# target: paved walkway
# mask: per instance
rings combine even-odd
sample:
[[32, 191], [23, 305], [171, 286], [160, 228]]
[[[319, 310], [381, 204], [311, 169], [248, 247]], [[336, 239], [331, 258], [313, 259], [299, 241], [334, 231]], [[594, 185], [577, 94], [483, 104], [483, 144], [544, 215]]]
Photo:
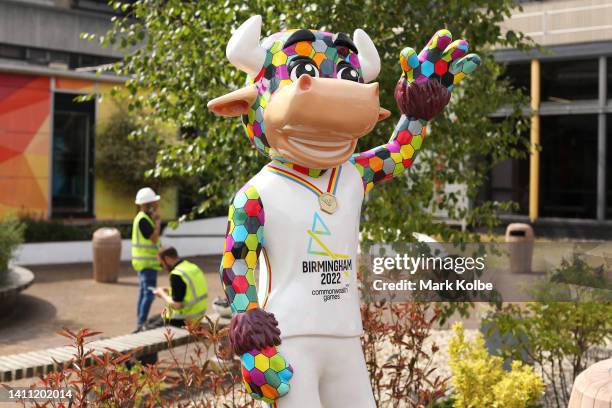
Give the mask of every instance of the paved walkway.
[[[86, 327], [94, 330], [103, 332], [102, 336], [107, 337], [130, 333], [136, 326], [136, 303], [138, 287], [137, 276], [128, 263], [122, 263], [119, 282], [111, 284], [97, 283], [92, 278], [91, 264], [81, 264], [42, 266], [30, 267], [35, 275], [35, 283], [22, 293], [13, 311], [9, 316], [0, 318], [0, 355], [5, 355], [65, 345], [66, 339], [56, 334], [63, 326], [73, 330]], [[217, 270], [220, 262], [220, 256], [188, 258], [196, 263], [206, 272], [209, 289], [209, 309], [212, 301], [223, 293]], [[158, 279], [158, 286], [169, 286], [166, 272], [160, 272]], [[161, 312], [164, 303], [157, 298], [152, 307], [151, 314]]]

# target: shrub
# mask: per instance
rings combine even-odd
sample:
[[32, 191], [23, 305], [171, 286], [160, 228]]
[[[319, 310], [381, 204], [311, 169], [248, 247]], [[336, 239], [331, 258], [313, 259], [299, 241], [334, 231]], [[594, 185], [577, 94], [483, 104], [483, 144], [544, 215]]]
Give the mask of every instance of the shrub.
[[431, 406], [445, 395], [448, 379], [438, 375], [436, 368], [433, 364], [435, 355], [439, 352], [438, 346], [430, 340], [432, 328], [438, 324], [441, 311], [428, 303], [418, 302], [408, 303], [376, 303], [362, 306], [362, 319], [364, 326], [362, 345], [377, 407], [400, 407], [418, 408]]
[[505, 374], [499, 382], [493, 386], [492, 390], [497, 399], [494, 407], [513, 408], [518, 408], [533, 407], [535, 402], [540, 399], [544, 391], [544, 383], [541, 377], [534, 372], [533, 367], [518, 361], [513, 361], [511, 367], [511, 371]]
[[449, 344], [450, 366], [453, 374], [452, 381], [454, 388], [454, 407], [461, 408], [489, 407], [496, 408], [528, 408], [537, 403], [544, 391], [544, 382], [534, 371], [532, 367], [526, 365], [519, 361], [514, 361], [510, 372], [503, 371], [503, 358], [488, 355], [482, 335], [478, 335], [474, 341], [466, 341], [462, 323], [456, 323], [453, 327], [454, 335]]
[[[509, 305], [492, 315], [487, 319], [500, 335], [510, 337], [516, 341], [502, 345], [499, 354], [505, 359], [528, 360], [533, 363], [547, 383], [545, 399], [546, 407], [567, 407], [572, 385], [578, 374], [596, 361], [598, 347], [606, 347], [612, 339], [612, 304], [610, 297], [610, 283], [605, 277], [603, 267], [591, 267], [579, 254], [574, 254], [568, 259], [564, 259], [551, 275], [550, 280], [534, 286], [533, 290], [534, 298], [540, 301], [519, 305]], [[564, 298], [567, 301], [550, 301]]]
[[[141, 365], [134, 357], [136, 350], [128, 353], [119, 353], [109, 348], [104, 351], [102, 355], [95, 355], [87, 345], [91, 337], [101, 334], [84, 328], [75, 332], [65, 328], [59, 334], [69, 340], [74, 349], [73, 360], [60, 370], [46, 374], [35, 386], [53, 388], [70, 388], [72, 401], [69, 405], [58, 403], [43, 404], [35, 402], [25, 401], [21, 405], [37, 407], [47, 406], [58, 407], [68, 406], [89, 407], [183, 407], [191, 406], [206, 407], [214, 407], [218, 401], [222, 402], [221, 406], [242, 407], [253, 406], [251, 399], [243, 390], [239, 368], [239, 363], [232, 359], [223, 343], [227, 336], [227, 329], [219, 329], [216, 323], [209, 321], [210, 326], [193, 326], [188, 328], [197, 341], [188, 349], [189, 353], [176, 353], [170, 348], [170, 357], [153, 364]], [[171, 335], [169, 332], [167, 337], [170, 342]], [[125, 367], [131, 365], [130, 369]]]
[[40, 242], [51, 242], [72, 241], [91, 240], [93, 234], [98, 228], [107, 227], [111, 227], [119, 229], [123, 238], [126, 239], [131, 236], [131, 225], [127, 224], [116, 224], [108, 222], [99, 222], [75, 225], [71, 224], [67, 224], [58, 220], [48, 220], [33, 218], [26, 216], [21, 218], [21, 221], [24, 226], [24, 234], [25, 242], [31, 243]]
[[595, 288], [608, 289], [612, 289], [612, 285], [608, 280], [605, 273], [605, 267], [602, 265], [595, 267], [590, 266], [584, 259], [582, 255], [578, 253], [573, 253], [571, 259], [563, 259], [560, 265], [553, 273], [550, 279], [553, 282], [571, 284]]
[[[152, 364], [136, 364], [128, 370], [125, 363], [134, 360], [134, 353], [120, 353], [108, 348], [103, 355], [94, 356], [87, 343], [91, 337], [101, 333], [83, 329], [78, 331], [62, 330], [59, 334], [69, 339], [74, 349], [73, 361], [59, 371], [46, 374], [35, 386], [52, 388], [69, 387], [73, 390], [73, 404], [63, 406], [96, 407], [217, 407], [238, 408], [259, 406], [245, 391], [242, 381], [239, 361], [233, 357], [228, 346], [228, 330], [209, 320], [206, 324], [187, 327], [196, 341], [185, 350], [177, 351], [170, 349], [170, 356]], [[430, 407], [444, 395], [446, 381], [435, 376], [435, 369], [431, 365], [431, 358], [439, 350], [427, 340], [438, 315], [432, 312], [429, 305], [416, 303], [401, 305], [373, 305], [363, 308], [365, 334], [362, 341], [378, 407]], [[57, 403], [49, 405], [27, 401], [22, 406], [40, 407], [44, 406], [61, 407]], [[384, 344], [392, 345], [384, 354], [379, 347]]]
[[24, 229], [24, 225], [15, 218], [10, 217], [0, 220], [0, 281], [3, 280], [8, 270], [8, 263], [12, 258], [13, 252], [23, 241]]
[[597, 347], [605, 347], [608, 342], [612, 340], [612, 302], [571, 302], [532, 302], [524, 306], [510, 305], [488, 318], [499, 331], [501, 336], [509, 335], [516, 340], [513, 344], [503, 344], [499, 354], [504, 358], [520, 360], [525, 357], [532, 362], [547, 382], [547, 389], [545, 400], [547, 407], [567, 407], [572, 384], [578, 374], [595, 361], [589, 352]]

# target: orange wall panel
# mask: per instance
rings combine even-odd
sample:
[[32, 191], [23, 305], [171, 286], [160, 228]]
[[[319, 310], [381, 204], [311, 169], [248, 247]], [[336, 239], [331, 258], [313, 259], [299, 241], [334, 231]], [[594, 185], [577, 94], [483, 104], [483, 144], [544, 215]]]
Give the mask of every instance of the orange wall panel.
[[25, 212], [45, 216], [48, 210], [49, 196], [49, 155], [51, 139], [50, 120], [51, 101], [50, 78], [14, 74], [0, 73], [0, 217], [8, 214]]

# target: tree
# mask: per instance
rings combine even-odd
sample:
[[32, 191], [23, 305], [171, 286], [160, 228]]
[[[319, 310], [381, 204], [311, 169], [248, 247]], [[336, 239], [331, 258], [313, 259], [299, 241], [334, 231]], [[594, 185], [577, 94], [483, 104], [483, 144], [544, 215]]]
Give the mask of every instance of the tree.
[[[133, 134], [145, 136], [155, 123], [169, 123], [182, 130], [182, 140], [161, 150], [151, 174], [156, 177], [195, 177], [209, 182], [200, 186], [199, 204], [190, 215], [208, 213], [227, 205], [233, 193], [264, 165], [268, 159], [251, 147], [239, 121], [214, 117], [206, 108], [207, 101], [243, 86], [246, 75], [229, 64], [223, 53], [232, 31], [250, 16], [260, 14], [264, 20], [263, 36], [288, 28], [310, 28], [351, 33], [358, 27], [367, 30], [376, 45], [382, 61], [382, 69], [379, 76], [381, 105], [392, 110], [392, 117], [378, 124], [374, 131], [359, 142], [358, 151], [386, 143], [399, 116], [392, 92], [402, 70], [398, 61], [399, 51], [408, 46], [419, 50], [436, 30], [447, 27], [455, 38], [466, 38], [483, 61], [479, 70], [454, 89], [450, 107], [432, 122], [428, 138], [412, 169], [399, 179], [373, 190], [363, 211], [362, 238], [366, 241], [382, 242], [411, 241], [414, 231], [437, 236], [446, 243], [479, 242], [480, 236], [474, 228], [482, 227], [490, 234], [499, 221], [498, 212], [510, 209], [513, 204], [476, 200], [479, 191], [493, 166], [507, 158], [527, 156], [527, 141], [521, 136], [528, 122], [521, 109], [527, 105], [526, 97], [499, 76], [504, 70], [493, 58], [494, 47], [527, 49], [533, 44], [521, 34], [513, 31], [502, 33], [499, 25], [517, 5], [514, 0], [368, 0], [361, 2], [330, 0], [325, 1], [237, 0], [141, 0], [131, 1], [111, 0], [110, 4], [121, 13], [113, 21], [113, 28], [98, 40], [105, 46], [115, 46], [125, 51], [125, 58], [114, 66], [116, 73], [130, 77], [126, 82], [129, 109], [150, 112]], [[435, 211], [445, 212], [451, 220], [466, 220], [469, 229], [462, 231], [434, 218]], [[465, 187], [465, 197], [444, 191], [444, 186], [451, 183]], [[454, 304], [443, 313], [443, 320], [455, 309], [467, 314], [470, 304]], [[512, 113], [499, 120], [492, 120], [491, 115], [502, 107]], [[95, 36], [83, 35], [91, 42]], [[464, 201], [472, 203], [468, 211]]]
[[148, 170], [155, 167], [157, 152], [162, 147], [164, 137], [157, 132], [150, 132], [137, 138], [129, 136], [138, 128], [139, 114], [130, 112], [118, 103], [116, 108], [110, 117], [102, 123], [96, 139], [96, 171], [97, 175], [121, 191], [132, 194], [135, 186], [150, 185], [155, 188], [161, 187], [159, 180], [153, 180], [145, 175]]
[[[226, 202], [237, 189], [262, 167], [267, 159], [251, 148], [238, 120], [230, 121], [217, 118], [206, 109], [206, 103], [211, 99], [243, 85], [246, 76], [228, 63], [223, 52], [233, 29], [253, 14], [263, 15], [265, 35], [287, 28], [302, 27], [352, 33], [358, 27], [365, 29], [376, 43], [383, 65], [379, 80], [381, 87], [381, 105], [393, 110], [395, 118], [380, 123], [372, 133], [359, 142], [358, 149], [363, 150], [386, 142], [399, 115], [393, 96], [394, 86], [401, 72], [398, 60], [399, 51], [406, 46], [420, 48], [438, 28], [447, 27], [456, 38], [465, 38], [484, 61], [478, 72], [455, 89], [450, 108], [432, 123], [426, 145], [404, 182], [396, 181], [374, 190], [364, 211], [363, 236], [376, 241], [410, 240], [413, 231], [437, 235], [447, 242], [462, 242], [479, 240], [477, 233], [459, 231], [435, 220], [431, 210], [442, 209], [454, 220], [466, 219], [470, 227], [485, 226], [489, 232], [498, 222], [495, 211], [509, 208], [509, 203], [485, 202], [476, 204], [475, 198], [491, 167], [505, 159], [526, 154], [525, 144], [520, 135], [527, 122], [520, 109], [526, 102], [524, 96], [499, 77], [502, 69], [492, 58], [493, 46], [523, 48], [529, 44], [522, 34], [510, 31], [502, 35], [499, 25], [515, 6], [514, 0], [415, 0], [410, 2], [394, 0], [355, 2], [334, 0], [317, 2], [300, 0], [288, 2], [275, 0], [227, 1], [138, 0], [134, 2], [111, 1], [111, 5], [122, 12], [122, 17], [113, 18], [114, 26], [100, 41], [105, 46], [117, 46], [127, 52], [125, 58], [114, 66], [117, 73], [132, 76], [127, 81], [130, 109], [145, 109], [151, 113], [147, 119], [169, 122], [187, 131], [180, 143], [165, 147], [159, 155], [153, 175], [157, 177], [198, 175], [209, 182], [200, 188], [202, 203], [195, 211], [202, 212]], [[462, 207], [461, 198], [454, 194], [445, 194], [441, 187], [448, 183], [465, 184], [468, 200], [473, 204], [470, 211]], [[495, 122], [489, 116], [503, 106], [510, 107], [511, 115]], [[134, 133], [145, 133], [147, 124], [143, 123]]]

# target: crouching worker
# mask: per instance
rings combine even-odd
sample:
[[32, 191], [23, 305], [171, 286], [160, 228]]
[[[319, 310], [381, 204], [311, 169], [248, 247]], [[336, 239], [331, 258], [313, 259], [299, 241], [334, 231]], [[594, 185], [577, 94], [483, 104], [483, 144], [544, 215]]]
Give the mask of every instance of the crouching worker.
[[195, 323], [201, 320], [207, 309], [207, 283], [203, 272], [196, 264], [179, 258], [177, 251], [173, 246], [161, 246], [157, 256], [162, 268], [169, 273], [170, 287], [166, 288], [159, 287], [154, 290], [154, 294], [164, 300], [166, 307], [162, 315], [165, 324], [181, 327], [189, 323]]

